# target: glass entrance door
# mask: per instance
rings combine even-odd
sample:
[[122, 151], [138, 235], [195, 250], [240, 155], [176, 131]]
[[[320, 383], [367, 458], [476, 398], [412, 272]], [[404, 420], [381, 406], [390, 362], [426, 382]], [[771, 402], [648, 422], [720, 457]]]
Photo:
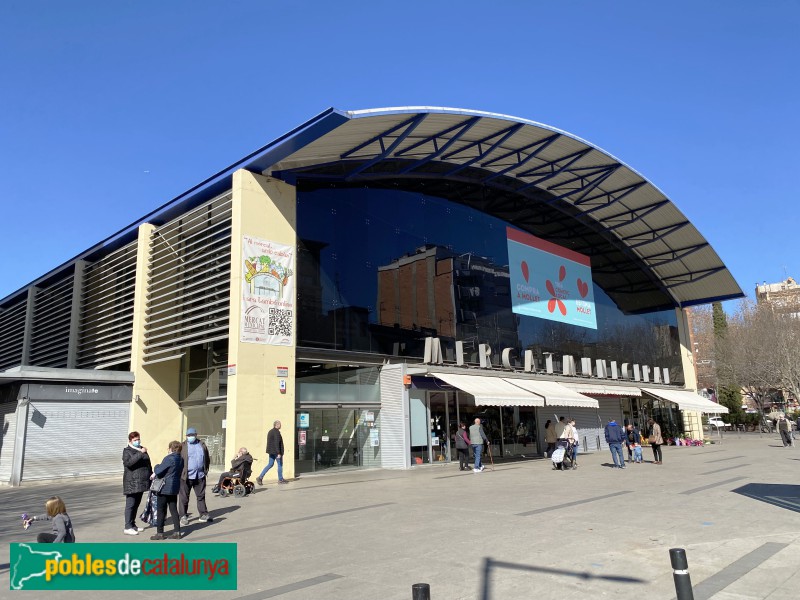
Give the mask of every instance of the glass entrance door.
[[380, 433], [380, 408], [301, 408], [297, 410], [296, 433], [296, 473], [306, 473], [339, 469], [380, 466], [380, 447], [378, 442]]

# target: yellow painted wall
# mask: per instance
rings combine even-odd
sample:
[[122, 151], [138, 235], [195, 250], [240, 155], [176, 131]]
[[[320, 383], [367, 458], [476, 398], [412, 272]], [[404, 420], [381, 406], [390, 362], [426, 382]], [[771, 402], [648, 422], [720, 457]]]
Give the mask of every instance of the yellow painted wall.
[[180, 360], [171, 360], [148, 366], [143, 365], [146, 299], [147, 289], [147, 272], [150, 255], [150, 237], [155, 227], [149, 223], [139, 226], [137, 266], [135, 284], [131, 368], [135, 376], [132, 404], [130, 414], [130, 429], [140, 432], [143, 445], [147, 448], [153, 464], [157, 464], [168, 452], [168, 443], [173, 440], [183, 440], [183, 416], [178, 404], [180, 381]]
[[[697, 379], [694, 362], [694, 357], [691, 346], [687, 314], [685, 310], [678, 308], [676, 312], [678, 327], [681, 360], [684, 374], [685, 388], [688, 391], [696, 391], [696, 383]], [[694, 411], [684, 411], [684, 417], [685, 435], [694, 439], [703, 439], [703, 434], [701, 414]]]
[[[285, 447], [284, 478], [294, 477], [295, 393], [295, 348], [240, 342], [243, 265], [243, 234], [295, 247], [295, 268], [296, 273], [296, 188], [280, 181], [243, 170], [234, 172], [232, 188], [232, 230], [229, 365], [235, 365], [235, 374], [229, 374], [227, 393], [226, 465], [240, 447], [246, 446], [257, 461], [252, 469], [257, 475], [265, 465], [268, 458], [265, 453], [266, 435], [275, 420], [282, 421], [282, 434]], [[286, 393], [280, 393], [276, 370], [280, 366], [289, 368]], [[273, 467], [267, 476], [268, 480], [277, 480], [277, 468]], [[296, 313], [294, 317], [294, 329], [296, 333]]]

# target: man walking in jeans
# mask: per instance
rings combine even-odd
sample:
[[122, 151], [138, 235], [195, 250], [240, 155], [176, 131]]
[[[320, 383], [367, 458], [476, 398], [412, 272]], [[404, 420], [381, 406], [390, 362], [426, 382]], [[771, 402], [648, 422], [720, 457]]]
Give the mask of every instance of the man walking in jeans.
[[621, 427], [616, 423], [615, 419], [611, 419], [604, 429], [605, 439], [610, 448], [615, 468], [625, 469], [625, 464], [622, 451], [622, 444], [625, 439], [625, 435]]
[[481, 457], [484, 443], [488, 443], [488, 439], [482, 427], [480, 418], [475, 418], [474, 424], [470, 426], [469, 431], [470, 443], [473, 449], [474, 459], [473, 472], [476, 473], [483, 471], [485, 467], [481, 463]]
[[285, 484], [289, 482], [283, 478], [282, 460], [284, 453], [284, 443], [280, 432], [281, 422], [277, 419], [273, 424], [273, 428], [269, 432], [267, 438], [266, 452], [269, 457], [269, 462], [256, 479], [258, 485], [263, 485], [263, 478], [276, 462], [278, 466], [278, 484]]

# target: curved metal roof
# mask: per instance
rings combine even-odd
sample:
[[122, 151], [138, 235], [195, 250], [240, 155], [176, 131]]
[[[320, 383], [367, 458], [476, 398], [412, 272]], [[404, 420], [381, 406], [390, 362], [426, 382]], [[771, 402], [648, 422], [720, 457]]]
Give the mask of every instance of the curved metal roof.
[[332, 110], [327, 115], [338, 118], [338, 123], [322, 134], [302, 142], [302, 132], [289, 152], [268, 151], [250, 167], [297, 184], [300, 190], [321, 187], [372, 186], [411, 190], [447, 197], [503, 218], [513, 225], [590, 256], [595, 280], [624, 311], [637, 312], [737, 298], [745, 295], [715, 251], [695, 227], [658, 188], [625, 163], [583, 139], [543, 124], [504, 115], [461, 109], [433, 107], [402, 107], [344, 112]]
[[[140, 223], [161, 224], [230, 188], [233, 171], [243, 168], [285, 179], [302, 191], [322, 187], [378, 187], [409, 190], [444, 197], [496, 216], [521, 229], [590, 256], [594, 279], [624, 312], [640, 312], [737, 298], [745, 295], [717, 254], [695, 227], [659, 189], [622, 161], [588, 142], [566, 132], [539, 123], [505, 115], [462, 109], [431, 107], [403, 107], [340, 112], [332, 107], [226, 168], [36, 280], [34, 284], [57, 278], [77, 260], [103, 254], [133, 239]], [[23, 288], [3, 299], [7, 302], [26, 292]]]

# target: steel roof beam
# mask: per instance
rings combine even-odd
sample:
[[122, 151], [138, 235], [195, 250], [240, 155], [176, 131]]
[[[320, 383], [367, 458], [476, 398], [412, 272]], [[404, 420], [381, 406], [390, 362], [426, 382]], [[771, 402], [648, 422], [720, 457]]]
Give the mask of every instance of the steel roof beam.
[[[577, 193], [583, 194], [576, 202], [572, 202], [574, 207], [585, 195], [589, 193], [614, 173], [621, 165], [618, 164], [606, 167], [588, 176], [595, 175], [600, 175], [588, 184], [555, 197], [550, 203], [567, 198]], [[573, 179], [572, 181], [584, 181], [587, 177], [582, 176]], [[548, 191], [555, 189], [557, 186], [551, 186]], [[562, 187], [566, 182], [558, 185]]]
[[[674, 283], [668, 284], [664, 287], [670, 289], [691, 283], [694, 283], [712, 275], [718, 272], [726, 270], [725, 266], [721, 266], [710, 269], [703, 270], [701, 271], [691, 272], [685, 275], [681, 275], [668, 277], [664, 277], [663, 280], [666, 283], [670, 281], [679, 280]], [[680, 281], [681, 278], [686, 278], [688, 275], [689, 279]]]
[[[448, 160], [467, 150], [477, 146], [478, 148], [478, 155], [465, 163], [446, 173], [444, 176], [449, 176], [458, 172], [468, 167], [492, 153], [495, 149], [506, 141], [524, 126], [522, 124], [517, 124], [502, 131], [472, 143], [452, 153], [441, 156], [443, 160]], [[504, 134], [485, 151], [481, 151], [481, 145], [502, 134]]]
[[[480, 121], [480, 118], [474, 117], [461, 124], [461, 129], [440, 148], [438, 148], [437, 140], [438, 136], [431, 138], [434, 143], [435, 152], [417, 161], [399, 172], [401, 175], [406, 174], [425, 164], [430, 162], [438, 157], [445, 152], [474, 126]], [[398, 152], [395, 156], [399, 156], [402, 152]]]
[[[405, 155], [412, 154], [414, 150], [428, 143], [434, 143], [434, 153], [426, 152], [427, 156], [424, 160], [426, 161], [441, 154], [455, 142], [459, 139], [477, 123], [481, 120], [480, 117], [472, 117], [425, 138], [423, 138], [411, 145], [395, 153], [395, 157], [401, 157]], [[439, 139], [447, 140], [443, 146], [439, 149]], [[448, 138], [451, 133], [455, 134]]]
[[[695, 245], [679, 249], [674, 249], [653, 255], [642, 258], [652, 267], [658, 267], [677, 261], [681, 260], [695, 252], [709, 246], [708, 241], [700, 244]], [[668, 256], [669, 258], [652, 262], [650, 261], [660, 256]]]
[[615, 221], [627, 215], [635, 215], [634, 217], [606, 228], [607, 231], [612, 231], [618, 228], [638, 221], [655, 211], [664, 206], [670, 204], [669, 200], [665, 200], [646, 206], [634, 208], [624, 212], [597, 220], [600, 223], [604, 224], [608, 221]]
[[[421, 114], [414, 118], [404, 122], [405, 130], [387, 147], [384, 146], [384, 138], [393, 132], [398, 130], [400, 126], [394, 128], [379, 137], [382, 152], [366, 162], [346, 176], [346, 180], [349, 180], [361, 172], [371, 167], [391, 154], [414, 130], [424, 120], [427, 115]], [[340, 157], [344, 159], [354, 151], [349, 151]]]
[[[516, 162], [485, 178], [482, 183], [487, 183], [495, 178], [503, 176], [515, 169], [519, 168], [538, 156], [544, 150], [560, 137], [560, 133], [549, 137], [508, 153], [504, 155], [481, 164], [481, 167], [486, 168], [511, 156], [516, 155]], [[522, 153], [534, 147], [538, 147], [524, 158], [521, 158]]]
[[[530, 177], [546, 173], [545, 180], [568, 169], [573, 164], [591, 152], [592, 148], [585, 148], [552, 160], [528, 170], [516, 173], [516, 177]], [[568, 161], [562, 166], [558, 166], [561, 161]], [[554, 166], [558, 167], [556, 171], [551, 170]]]
[[662, 240], [675, 232], [690, 224], [688, 220], [683, 222], [657, 228], [644, 233], [635, 234], [625, 237], [618, 238], [627, 244], [629, 241], [640, 240], [634, 244], [628, 244], [629, 248], [634, 249]]
[[535, 187], [567, 170], [573, 164], [582, 158], [592, 150], [588, 148], [550, 162], [525, 172], [516, 174], [516, 177], [529, 177], [534, 174], [543, 170], [557, 166], [559, 161], [569, 159], [567, 163], [550, 172], [546, 175], [526, 184], [517, 190], [519, 192], [523, 191], [531, 187]]
[[610, 206], [620, 201], [646, 184], [647, 182], [644, 181], [611, 191], [595, 195], [587, 198], [583, 198], [573, 203], [577, 207], [600, 199], [604, 197], [608, 199], [592, 207], [582, 211], [584, 215], [589, 215], [597, 211]]
[[340, 159], [344, 160], [350, 157], [360, 150], [371, 145], [376, 142], [380, 143], [382, 152], [386, 151], [383, 139], [387, 137], [399, 130], [419, 122], [425, 118], [428, 114], [424, 113], [416, 115], [389, 129], [368, 139], [368, 140], [345, 152], [340, 155]]

